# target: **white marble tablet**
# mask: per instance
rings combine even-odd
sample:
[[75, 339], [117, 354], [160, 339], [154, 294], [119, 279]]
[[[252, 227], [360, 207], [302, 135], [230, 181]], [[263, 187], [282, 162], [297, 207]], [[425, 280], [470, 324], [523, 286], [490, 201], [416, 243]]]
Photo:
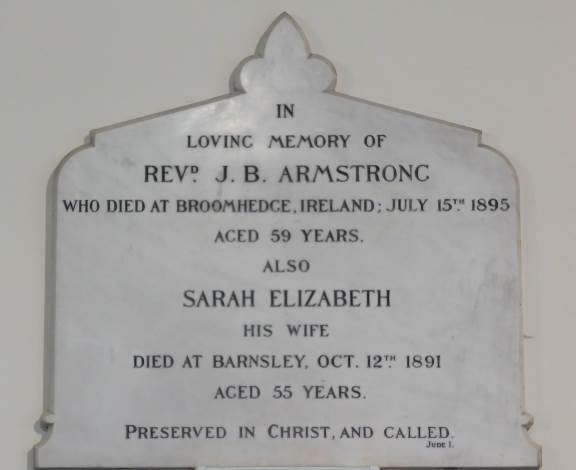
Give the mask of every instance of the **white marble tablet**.
[[479, 131], [368, 102], [335, 92], [336, 72], [327, 59], [311, 54], [301, 30], [288, 15], [280, 15], [265, 35], [255, 55], [242, 62], [233, 75], [231, 95], [95, 131], [87, 144], [66, 157], [53, 176], [48, 281], [49, 341], [46, 434], [36, 449], [37, 468], [136, 468], [350, 466], [396, 468], [539, 467], [539, 450], [527, 437], [528, 416], [523, 410], [517, 178], [502, 154], [481, 144]]

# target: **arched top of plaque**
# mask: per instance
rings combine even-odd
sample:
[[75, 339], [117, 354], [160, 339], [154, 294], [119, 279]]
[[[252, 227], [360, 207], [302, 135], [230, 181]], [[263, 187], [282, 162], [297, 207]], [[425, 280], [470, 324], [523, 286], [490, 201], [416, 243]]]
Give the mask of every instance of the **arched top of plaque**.
[[233, 91], [242, 91], [247, 92], [272, 90], [279, 92], [302, 90], [327, 91], [334, 90], [336, 82], [336, 71], [333, 65], [325, 58], [311, 53], [309, 45], [304, 33], [300, 27], [288, 13], [282, 13], [272, 24], [263, 36], [256, 49], [256, 54], [242, 61], [235, 71], [232, 76], [231, 87]]
[[[102, 127], [92, 130], [87, 140], [87, 144], [76, 149], [67, 156], [71, 157], [80, 151], [95, 144], [96, 138], [104, 140], [103, 134], [116, 131], [125, 126], [130, 126], [177, 114], [190, 111], [194, 113], [193, 109], [205, 107], [206, 112], [212, 108], [218, 115], [218, 119], [232, 118], [229, 112], [222, 112], [224, 107], [215, 105], [236, 98], [237, 105], [231, 105], [230, 110], [243, 108], [248, 102], [258, 104], [258, 108], [250, 107], [251, 112], [259, 114], [264, 107], [265, 99], [270, 104], [281, 98], [298, 97], [305, 100], [310, 99], [323, 103], [316, 109], [321, 113], [329, 94], [335, 100], [344, 99], [355, 112], [371, 112], [380, 116], [387, 113], [390, 118], [435, 129], [441, 132], [449, 132], [456, 138], [466, 140], [468, 144], [483, 147], [487, 154], [497, 154], [499, 160], [509, 166], [509, 170], [514, 171], [505, 156], [496, 150], [481, 143], [481, 131], [471, 127], [400, 109], [341, 93], [336, 91], [337, 72], [333, 64], [326, 58], [312, 52], [304, 31], [291, 15], [285, 12], [275, 19], [262, 36], [258, 43], [254, 54], [241, 61], [235, 68], [230, 77], [230, 93], [194, 103]], [[61, 162], [60, 169], [67, 162], [68, 157]], [[426, 131], [419, 136], [433, 136]], [[369, 111], [367, 106], [378, 108]], [[238, 130], [246, 127], [240, 124]], [[239, 98], [243, 94], [245, 99]]]

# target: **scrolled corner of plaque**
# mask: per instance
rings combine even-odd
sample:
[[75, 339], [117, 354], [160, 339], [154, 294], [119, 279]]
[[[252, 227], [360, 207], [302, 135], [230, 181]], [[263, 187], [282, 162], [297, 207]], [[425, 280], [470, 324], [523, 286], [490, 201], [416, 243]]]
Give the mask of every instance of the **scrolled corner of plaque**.
[[336, 72], [329, 60], [312, 53], [301, 27], [285, 12], [271, 24], [252, 54], [231, 72], [230, 94], [92, 131], [86, 143], [66, 156], [51, 177], [47, 226], [46, 399], [42, 442], [35, 447], [36, 468], [160, 468], [280, 466], [414, 468], [540, 468], [540, 452], [527, 435], [533, 419], [523, 411], [523, 392], [517, 176], [504, 154], [482, 144], [480, 131], [335, 92]]

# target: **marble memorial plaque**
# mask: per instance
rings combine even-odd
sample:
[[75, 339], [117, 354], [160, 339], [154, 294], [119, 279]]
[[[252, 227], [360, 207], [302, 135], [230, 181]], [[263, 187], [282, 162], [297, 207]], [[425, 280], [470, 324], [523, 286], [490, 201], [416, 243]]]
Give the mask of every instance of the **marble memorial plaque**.
[[50, 184], [48, 291], [48, 342], [46, 432], [35, 453], [37, 468], [187, 468], [199, 466], [377, 466], [385, 468], [538, 468], [540, 451], [528, 438], [529, 417], [523, 410], [522, 347], [520, 299], [518, 195], [514, 170], [501, 154], [481, 144], [479, 131], [364, 101], [335, 92], [336, 72], [328, 60], [310, 53], [305, 37], [292, 19], [284, 13], [272, 24], [253, 56], [243, 61], [233, 74], [230, 95], [94, 131], [88, 144], [63, 159]]

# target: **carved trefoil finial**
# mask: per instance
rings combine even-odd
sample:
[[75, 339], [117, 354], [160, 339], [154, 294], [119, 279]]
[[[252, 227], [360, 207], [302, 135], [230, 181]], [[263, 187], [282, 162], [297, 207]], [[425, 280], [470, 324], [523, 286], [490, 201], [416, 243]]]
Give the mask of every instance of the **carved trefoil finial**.
[[301, 28], [289, 14], [283, 12], [272, 24], [263, 36], [256, 49], [256, 55], [247, 59], [240, 64], [233, 77], [233, 86], [234, 90], [250, 92], [262, 90], [280, 92], [300, 90], [328, 91], [334, 89], [336, 82], [336, 72], [333, 66], [329, 61], [322, 57], [311, 53], [307, 40]]

